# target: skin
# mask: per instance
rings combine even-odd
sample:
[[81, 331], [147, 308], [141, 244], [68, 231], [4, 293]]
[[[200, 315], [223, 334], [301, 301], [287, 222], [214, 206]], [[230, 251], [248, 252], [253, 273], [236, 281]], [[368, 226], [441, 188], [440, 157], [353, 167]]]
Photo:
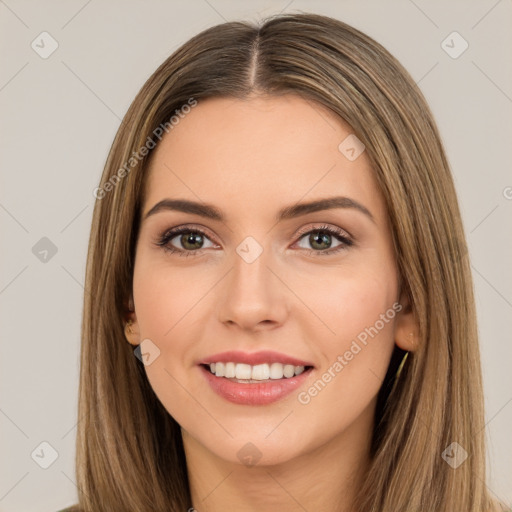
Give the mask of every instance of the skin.
[[[351, 162], [337, 148], [352, 131], [349, 126], [324, 107], [294, 95], [275, 97], [254, 96], [246, 100], [216, 98], [200, 101], [160, 143], [153, 153], [142, 211], [144, 215], [163, 198], [181, 198], [213, 204], [226, 215], [225, 223], [193, 214], [166, 210], [151, 215], [142, 222], [136, 249], [133, 291], [132, 333], [128, 339], [134, 346], [149, 338], [161, 353], [146, 369], [148, 379], [160, 401], [181, 426], [194, 508], [201, 512], [226, 510], [283, 512], [296, 510], [351, 511], [350, 502], [367, 467], [376, 399], [395, 344], [406, 350], [412, 350], [417, 328], [404, 296], [399, 297], [398, 276], [388, 215], [365, 152]], [[314, 363], [315, 368], [299, 391], [307, 390], [351, 345], [352, 341], [398, 301], [403, 307], [308, 404], [299, 403], [296, 391], [277, 403], [261, 406], [237, 405], [223, 399], [209, 387], [196, 362], [215, 353], [233, 349], [245, 351], [274, 350]], [[163, 232], [184, 224], [204, 229], [208, 235], [199, 251], [185, 258], [165, 251], [155, 244]], [[338, 208], [308, 214], [276, 223], [274, 217], [282, 207], [338, 195], [346, 196], [366, 206], [374, 220], [354, 208]], [[313, 231], [324, 225], [343, 229], [354, 244], [328, 256], [320, 253], [341, 244], [334, 236], [315, 248], [309, 234], [298, 236], [299, 230]], [[250, 235], [264, 248], [262, 254], [249, 265], [235, 250]], [[236, 453], [249, 442], [256, 446], [261, 458], [254, 467], [244, 465]], [[177, 235], [171, 245], [186, 251]]]

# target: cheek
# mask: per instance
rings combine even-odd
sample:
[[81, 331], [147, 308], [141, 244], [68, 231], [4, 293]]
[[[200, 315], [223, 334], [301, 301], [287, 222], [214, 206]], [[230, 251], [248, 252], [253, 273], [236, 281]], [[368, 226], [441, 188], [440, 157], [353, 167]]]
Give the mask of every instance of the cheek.
[[339, 347], [339, 344], [355, 338], [366, 329], [377, 324], [378, 331], [387, 334], [391, 331], [393, 322], [396, 312], [392, 305], [396, 302], [397, 287], [394, 273], [389, 269], [385, 272], [378, 269], [373, 272], [366, 271], [362, 272], [361, 269], [350, 268], [329, 274], [329, 279], [321, 279], [322, 286], [312, 286], [309, 282], [309, 287], [302, 292], [307, 298], [307, 303], [312, 311], [325, 326], [323, 339], [327, 340], [327, 346], [332, 345]]
[[168, 411], [173, 416], [191, 401], [188, 392], [196, 396], [196, 370], [194, 364], [197, 348], [194, 342], [204, 337], [204, 305], [210, 300], [208, 295], [214, 284], [212, 273], [206, 269], [197, 268], [192, 271], [186, 271], [165, 261], [155, 261], [142, 249], [138, 255], [134, 271], [133, 288], [137, 318], [141, 339], [150, 339], [158, 348], [158, 357], [149, 365], [144, 366], [147, 376], [154, 391]]
[[173, 338], [173, 334], [189, 321], [202, 298], [207, 294], [212, 285], [212, 277], [199, 268], [193, 272], [180, 270], [178, 266], [173, 266], [165, 261], [152, 261], [143, 253], [135, 267], [133, 288], [137, 317], [142, 337], [153, 337], [165, 343]]
[[345, 282], [343, 287], [337, 294], [338, 314], [334, 317], [336, 333], [345, 341], [357, 339], [364, 344], [367, 336], [373, 338], [379, 337], [381, 339], [387, 337], [392, 334], [394, 319], [396, 312], [393, 307], [396, 289], [390, 281], [370, 278]]
[[280, 446], [287, 448], [294, 445], [311, 448], [319, 446], [353, 427], [364, 435], [367, 423], [373, 422], [375, 401], [387, 370], [394, 344], [394, 324], [397, 311], [395, 279], [392, 272], [363, 272], [352, 268], [353, 272], [332, 272], [324, 287], [305, 285], [301, 290], [296, 283], [297, 296], [307, 297], [307, 304], [315, 314], [298, 305], [290, 319], [293, 324], [299, 324], [298, 330], [307, 342], [319, 365], [313, 378], [295, 394], [290, 406], [293, 411], [294, 423], [280, 425], [272, 434], [273, 449]]
[[343, 274], [329, 280], [322, 290], [310, 293], [311, 303], [325, 327], [321, 326], [316, 320], [302, 323], [302, 329], [308, 333], [307, 337], [313, 341], [321, 361], [321, 367], [318, 373], [321, 382], [304, 397], [304, 403], [314, 396], [324, 395], [317, 403], [325, 402], [323, 411], [329, 411], [328, 402], [339, 401], [356, 410], [370, 400], [378, 391], [386, 373], [394, 345], [394, 328], [396, 316], [401, 307], [395, 302], [397, 290], [395, 275], [389, 270], [385, 272]]

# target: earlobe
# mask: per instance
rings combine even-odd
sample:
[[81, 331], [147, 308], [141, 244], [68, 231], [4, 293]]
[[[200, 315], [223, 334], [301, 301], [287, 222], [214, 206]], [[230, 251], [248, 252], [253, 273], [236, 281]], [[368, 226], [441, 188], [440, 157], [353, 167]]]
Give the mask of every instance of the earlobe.
[[127, 306], [127, 314], [125, 320], [125, 325], [124, 330], [125, 336], [128, 342], [133, 345], [138, 346], [140, 343], [140, 334], [137, 320], [136, 315], [134, 309], [133, 299], [130, 295]]
[[397, 315], [395, 326], [395, 342], [397, 346], [404, 350], [414, 352], [418, 347], [419, 326], [416, 317], [408, 299], [405, 295], [402, 295], [400, 302], [403, 306], [401, 311]]
[[125, 328], [124, 330], [127, 341], [131, 344], [136, 346], [140, 344], [140, 336], [137, 322], [130, 318], [125, 324]]

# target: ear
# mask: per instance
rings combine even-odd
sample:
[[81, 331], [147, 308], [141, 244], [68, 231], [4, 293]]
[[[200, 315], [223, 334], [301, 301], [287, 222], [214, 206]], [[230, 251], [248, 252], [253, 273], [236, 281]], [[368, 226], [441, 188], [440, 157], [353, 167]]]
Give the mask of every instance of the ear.
[[406, 351], [414, 352], [418, 348], [419, 338], [419, 325], [416, 317], [411, 305], [411, 302], [406, 292], [403, 292], [400, 297], [399, 304], [401, 304], [402, 308], [397, 315], [395, 325], [395, 342], [397, 346]]
[[140, 333], [136, 315], [132, 296], [131, 295], [126, 305], [125, 303], [126, 311], [124, 320], [125, 326], [124, 331], [127, 341], [134, 346], [138, 346], [140, 343]]

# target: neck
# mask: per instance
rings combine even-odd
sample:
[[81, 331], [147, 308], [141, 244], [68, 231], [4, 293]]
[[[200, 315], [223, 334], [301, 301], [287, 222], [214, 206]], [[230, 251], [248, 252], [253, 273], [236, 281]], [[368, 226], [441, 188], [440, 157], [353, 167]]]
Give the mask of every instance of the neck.
[[368, 408], [357, 420], [338, 436], [301, 453], [296, 457], [278, 464], [246, 466], [219, 458], [182, 429], [192, 501], [197, 512], [217, 512], [234, 509], [240, 512], [290, 512], [295, 511], [354, 512], [351, 504], [368, 467], [374, 408]]

